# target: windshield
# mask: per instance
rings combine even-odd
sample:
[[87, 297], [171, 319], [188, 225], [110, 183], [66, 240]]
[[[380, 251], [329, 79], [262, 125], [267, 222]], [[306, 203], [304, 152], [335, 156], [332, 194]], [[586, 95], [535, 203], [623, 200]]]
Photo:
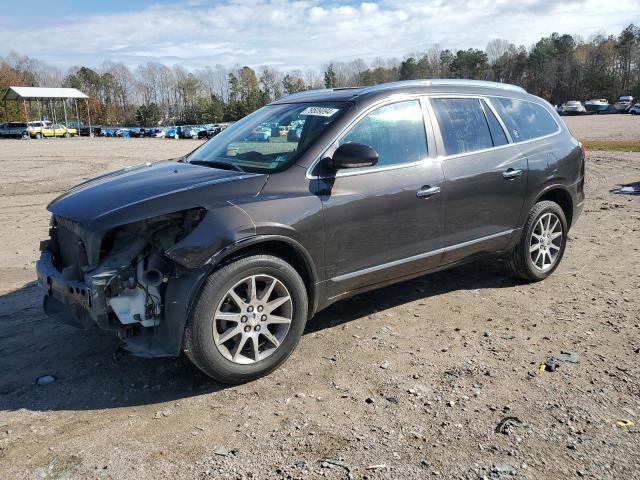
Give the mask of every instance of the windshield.
[[193, 163], [210, 163], [216, 167], [228, 164], [229, 168], [260, 173], [267, 173], [280, 170], [297, 160], [318, 137], [323, 132], [340, 117], [350, 104], [343, 102], [316, 102], [291, 104], [269, 105], [258, 110], [224, 130], [191, 154], [186, 161]]

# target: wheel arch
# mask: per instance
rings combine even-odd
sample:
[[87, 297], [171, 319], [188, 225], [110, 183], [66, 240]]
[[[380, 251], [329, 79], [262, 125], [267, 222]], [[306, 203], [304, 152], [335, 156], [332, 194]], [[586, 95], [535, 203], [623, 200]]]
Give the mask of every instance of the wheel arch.
[[563, 211], [569, 227], [572, 225], [573, 215], [573, 200], [571, 195], [565, 187], [561, 185], [550, 185], [540, 192], [533, 203], [534, 205], [539, 202], [547, 200], [557, 203]]
[[276, 256], [288, 262], [301, 276], [307, 290], [309, 309], [309, 319], [317, 310], [318, 303], [317, 274], [315, 265], [310, 255], [303, 246], [291, 238], [279, 235], [258, 235], [243, 239], [226, 248], [214, 256], [212, 260], [212, 272], [237, 259], [256, 254], [268, 254]]

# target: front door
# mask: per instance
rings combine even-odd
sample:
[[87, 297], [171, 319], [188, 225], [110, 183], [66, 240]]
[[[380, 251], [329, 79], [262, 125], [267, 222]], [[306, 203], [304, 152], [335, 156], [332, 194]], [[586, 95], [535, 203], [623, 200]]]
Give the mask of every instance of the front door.
[[416, 99], [388, 104], [373, 109], [361, 119], [338, 140], [338, 144], [353, 142], [369, 145], [376, 150], [379, 156], [378, 164], [372, 167], [343, 170], [322, 175], [319, 181], [322, 189], [326, 275], [329, 280], [329, 290], [332, 297], [360, 288], [384, 282], [437, 266], [440, 262], [443, 230], [444, 202], [440, 190], [443, 180], [443, 173], [439, 161], [429, 157], [427, 135], [420, 101]]

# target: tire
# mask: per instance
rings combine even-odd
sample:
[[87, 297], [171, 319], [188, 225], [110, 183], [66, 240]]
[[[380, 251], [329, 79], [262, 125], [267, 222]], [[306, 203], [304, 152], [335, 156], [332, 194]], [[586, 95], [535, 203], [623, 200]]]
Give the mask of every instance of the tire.
[[65, 132], [63, 136], [65, 137], [63, 138], [70, 138], [71, 134], [70, 136], [69, 132]]
[[[244, 383], [269, 374], [284, 362], [294, 350], [304, 330], [308, 313], [308, 302], [305, 284], [296, 270], [282, 259], [269, 255], [254, 255], [236, 260], [213, 272], [204, 283], [187, 322], [184, 338], [183, 350], [192, 363], [207, 375], [220, 382], [230, 384]], [[246, 303], [249, 294], [248, 284], [242, 282], [255, 277], [256, 293], [252, 306]], [[289, 301], [269, 311], [268, 305], [288, 297]], [[232, 290], [243, 299], [242, 305], [233, 301], [230, 294]], [[270, 279], [276, 279], [270, 293], [266, 294]], [[221, 319], [220, 315], [237, 319], [228, 321]], [[267, 335], [276, 339], [276, 343], [267, 339]], [[238, 346], [244, 338], [244, 342], [239, 353]], [[269, 298], [259, 298], [265, 294]], [[290, 323], [282, 322], [290, 318]], [[258, 349], [257, 355], [255, 349], [256, 344]]]
[[[553, 201], [542, 201], [535, 204], [531, 210], [523, 227], [521, 237], [516, 247], [506, 256], [505, 261], [508, 270], [515, 276], [533, 282], [540, 281], [548, 277], [557, 268], [563, 257], [566, 245], [568, 228], [566, 217], [561, 207]], [[548, 218], [552, 226], [557, 218], [559, 226], [550, 229], [554, 232], [544, 238], [539, 237], [545, 232], [540, 230], [540, 221], [544, 216], [543, 225]], [[545, 257], [539, 260], [538, 254]], [[559, 231], [562, 236], [555, 236]], [[553, 260], [546, 264], [548, 258]], [[535, 247], [537, 241], [538, 248]]]
[[30, 137], [28, 132], [25, 131], [21, 133], [20, 138], [23, 139], [29, 139]]
[[42, 134], [39, 132], [38, 131], [35, 135], [36, 140], [37, 139], [41, 139], [42, 138]]

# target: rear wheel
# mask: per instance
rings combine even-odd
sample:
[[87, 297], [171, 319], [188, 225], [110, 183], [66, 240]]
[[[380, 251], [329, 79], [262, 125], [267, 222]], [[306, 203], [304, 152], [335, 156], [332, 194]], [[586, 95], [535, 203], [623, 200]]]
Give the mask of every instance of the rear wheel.
[[298, 272], [288, 263], [277, 257], [266, 255], [257, 255], [237, 260], [212, 273], [202, 288], [185, 330], [184, 351], [194, 364], [206, 374], [220, 382], [233, 384], [246, 382], [268, 374], [284, 362], [295, 348], [305, 327], [308, 309], [306, 288]]
[[511, 273], [518, 277], [532, 281], [540, 281], [549, 276], [558, 266], [563, 256], [567, 239], [568, 226], [564, 212], [559, 205], [551, 201], [543, 201], [534, 205], [527, 218], [518, 245], [507, 255], [506, 264]]
[[69, 132], [65, 132], [63, 136], [65, 137], [63, 138], [70, 138], [70, 136], [71, 136]]
[[42, 138], [42, 134], [39, 132], [38, 131], [35, 135], [36, 140], [37, 139], [41, 139]]

